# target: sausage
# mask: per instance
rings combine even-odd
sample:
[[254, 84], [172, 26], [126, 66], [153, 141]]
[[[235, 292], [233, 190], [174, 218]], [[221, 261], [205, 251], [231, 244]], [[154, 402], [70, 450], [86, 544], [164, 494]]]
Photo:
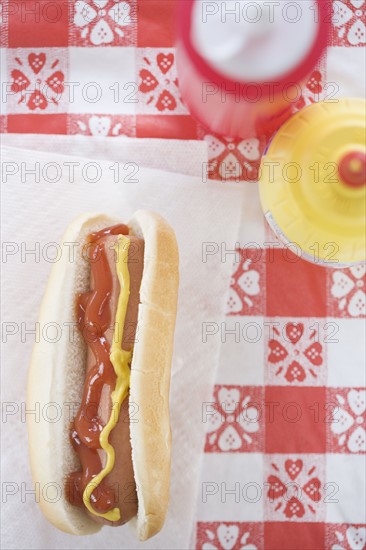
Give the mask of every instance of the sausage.
[[[117, 522], [111, 522], [103, 518], [93, 515], [94, 520], [102, 523], [112, 525], [119, 525], [128, 521], [137, 514], [137, 501], [136, 488], [132, 463], [132, 455], [130, 439], [129, 410], [129, 396], [127, 396], [122, 404], [117, 424], [110, 434], [110, 442], [115, 450], [115, 463], [113, 469], [105, 479], [107, 485], [114, 487], [116, 498], [116, 506], [120, 507], [121, 519]], [[123, 336], [122, 348], [128, 352], [132, 349], [136, 334], [139, 299], [139, 291], [143, 272], [144, 240], [129, 235], [131, 242], [128, 255], [128, 266], [130, 277], [130, 293], [126, 315]], [[116, 271], [114, 245], [117, 239], [113, 236], [109, 236], [104, 240], [113, 279], [110, 303], [112, 320], [116, 318], [117, 305], [120, 287]], [[108, 420], [111, 413], [111, 400], [110, 395], [113, 388], [107, 385], [103, 388], [99, 411], [104, 425]], [[93, 366], [95, 360], [89, 348], [87, 362], [87, 370]], [[107, 341], [111, 344], [114, 330], [112, 325], [106, 333]], [[103, 450], [99, 450], [100, 454], [105, 454]], [[104, 467], [105, 459], [101, 458]]]
[[[115, 383], [115, 374], [108, 356], [114, 335], [116, 316], [120, 287], [116, 269], [116, 255], [115, 246], [117, 238], [114, 233], [98, 240], [101, 254], [100, 258], [96, 255], [94, 261], [101, 262], [91, 268], [90, 291], [78, 296], [79, 326], [92, 327], [90, 317], [99, 319], [92, 335], [84, 335], [87, 345], [87, 360], [83, 402], [75, 421], [71, 436], [73, 445], [82, 463], [83, 472], [74, 472], [70, 477], [76, 489], [77, 498], [73, 498], [73, 503], [82, 505], [81, 495], [87, 482], [100, 472], [106, 462], [106, 452], [100, 448], [99, 434], [113, 413], [111, 396]], [[120, 511], [120, 520], [113, 522], [87, 511], [96, 522], [112, 525], [119, 525], [128, 521], [137, 514], [137, 499], [132, 460], [129, 420], [129, 394], [122, 403], [117, 423], [110, 433], [109, 442], [115, 450], [115, 461], [111, 471], [91, 494], [91, 504], [97, 512], [103, 513], [112, 507], [118, 507]], [[128, 252], [128, 267], [130, 279], [130, 292], [127, 307], [122, 340], [122, 350], [131, 351], [136, 337], [138, 309], [140, 300], [139, 293], [142, 278], [144, 259], [144, 241], [134, 236], [127, 236], [131, 240]], [[93, 279], [96, 272], [97, 281]]]

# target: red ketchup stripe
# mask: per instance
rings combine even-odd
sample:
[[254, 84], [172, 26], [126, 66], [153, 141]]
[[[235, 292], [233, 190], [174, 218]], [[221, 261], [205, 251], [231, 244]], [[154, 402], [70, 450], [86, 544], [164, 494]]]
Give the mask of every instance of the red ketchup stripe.
[[[104, 426], [98, 412], [102, 391], [105, 384], [114, 389], [116, 377], [110, 358], [110, 345], [105, 335], [111, 324], [110, 302], [113, 280], [105, 247], [105, 238], [111, 235], [129, 234], [127, 225], [121, 224], [110, 227], [89, 235], [88, 241], [90, 245], [89, 256], [93, 284], [93, 288], [77, 297], [76, 308], [78, 326], [88, 347], [93, 353], [95, 360], [95, 365], [87, 372], [81, 404], [70, 431], [71, 442], [81, 462], [81, 470], [70, 474], [67, 479], [66, 492], [69, 502], [78, 506], [84, 506], [82, 496], [86, 486], [103, 469], [98, 449], [101, 449], [99, 438]], [[115, 503], [114, 491], [103, 480], [92, 494], [90, 500], [95, 510], [100, 513], [106, 513], [114, 507]]]

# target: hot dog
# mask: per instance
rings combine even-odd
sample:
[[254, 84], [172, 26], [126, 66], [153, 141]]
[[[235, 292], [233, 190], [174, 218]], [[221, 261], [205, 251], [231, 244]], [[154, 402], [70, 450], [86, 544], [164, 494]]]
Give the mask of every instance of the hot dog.
[[[38, 422], [27, 416], [31, 467], [34, 482], [40, 487], [40, 506], [47, 519], [60, 529], [73, 534], [89, 534], [98, 531], [102, 524], [117, 526], [129, 522], [136, 528], [138, 538], [143, 541], [155, 534], [162, 528], [168, 506], [171, 438], [169, 416], [169, 385], [178, 289], [178, 249], [173, 230], [159, 215], [139, 210], [127, 226], [102, 215], [84, 215], [70, 225], [63, 239], [63, 243], [78, 243], [74, 261], [63, 257], [53, 268], [41, 308], [40, 326], [55, 321], [60, 325], [77, 326], [72, 338], [62, 338], [56, 342], [41, 340], [34, 345], [28, 381], [27, 406], [30, 410], [38, 404], [43, 410], [54, 402], [62, 411], [62, 417], [55, 423], [42, 415]], [[59, 499], [51, 498], [43, 488], [52, 486]]]

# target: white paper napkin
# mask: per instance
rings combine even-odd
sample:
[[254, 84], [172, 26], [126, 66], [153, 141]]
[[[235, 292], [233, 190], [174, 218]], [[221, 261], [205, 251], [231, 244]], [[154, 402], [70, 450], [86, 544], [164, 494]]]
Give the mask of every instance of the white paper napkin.
[[1, 139], [2, 146], [30, 149], [47, 152], [55, 152], [62, 154], [87, 157], [96, 160], [110, 160], [125, 163], [136, 163], [144, 167], [153, 168], [199, 177], [207, 172], [207, 162], [208, 158], [207, 145], [206, 141], [190, 140], [147, 139], [119, 137], [93, 137], [78, 135], [74, 136], [62, 135], [22, 134], [2, 134]]
[[[26, 256], [24, 263], [20, 252], [8, 257], [3, 264], [2, 294], [3, 298], [3, 324], [12, 322], [20, 331], [3, 344], [2, 399], [21, 408], [25, 398], [26, 378], [32, 343], [32, 335], [21, 341], [21, 323], [27, 328], [34, 326], [41, 298], [51, 266], [42, 256], [46, 243], [59, 240], [68, 222], [83, 211], [103, 211], [127, 220], [137, 208], [146, 208], [160, 212], [174, 228], [179, 243], [181, 283], [172, 373], [171, 404], [173, 447], [171, 502], [165, 527], [161, 533], [143, 545], [136, 542], [128, 527], [116, 528], [105, 527], [97, 536], [78, 538], [64, 534], [52, 527], [43, 517], [31, 494], [26, 494], [32, 487], [28, 463], [26, 427], [19, 413], [8, 416], [3, 423], [2, 437], [3, 483], [14, 495], [8, 494], [3, 504], [2, 525], [4, 548], [56, 548], [135, 548], [184, 549], [189, 547], [203, 445], [205, 424], [201, 421], [203, 401], [209, 400], [216, 369], [219, 349], [219, 339], [208, 339], [207, 343], [202, 342], [202, 326], [204, 322], [220, 322], [231, 272], [232, 257], [223, 258], [218, 253], [208, 256], [206, 263], [201, 259], [205, 243], [217, 243], [220, 250], [223, 243], [232, 245], [237, 235], [242, 196], [240, 185], [231, 185], [214, 182], [203, 183], [201, 179], [139, 167], [135, 182], [125, 181], [114, 182], [111, 162], [98, 161], [101, 172], [100, 182], [91, 183], [82, 178], [85, 166], [93, 160], [5, 147], [2, 152], [3, 173], [19, 170], [14, 174], [3, 178], [2, 215], [3, 221], [2, 234], [4, 242], [12, 242], [21, 249], [39, 247], [41, 252], [39, 261], [33, 256]], [[67, 163], [76, 161], [80, 164], [75, 167], [74, 182], [68, 181]], [[55, 183], [51, 181], [53, 162], [61, 168], [61, 179]], [[32, 175], [24, 177], [24, 170], [38, 167], [41, 175], [39, 183]], [[120, 165], [122, 178], [125, 173]]]

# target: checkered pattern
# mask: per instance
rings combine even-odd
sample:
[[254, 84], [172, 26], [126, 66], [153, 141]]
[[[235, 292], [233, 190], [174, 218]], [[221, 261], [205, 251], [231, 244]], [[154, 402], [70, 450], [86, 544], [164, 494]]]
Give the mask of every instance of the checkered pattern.
[[269, 233], [258, 213], [257, 190], [251, 186], [245, 188], [247, 209], [241, 227], [241, 246], [237, 249], [227, 307], [227, 317], [219, 332], [222, 343], [219, 371], [211, 402], [204, 404], [203, 421], [207, 423], [205, 450], [201, 479], [196, 532], [196, 547], [203, 550], [214, 549], [354, 549], [365, 548], [366, 538], [364, 491], [366, 442], [365, 437], [366, 403], [364, 356], [365, 352], [365, 301], [366, 271], [364, 266], [347, 269], [328, 269], [305, 261], [283, 246]]
[[[194, 537], [197, 549], [299, 549], [360, 550], [366, 547], [366, 534], [363, 486], [365, 465], [365, 383], [364, 366], [365, 268], [328, 269], [304, 261], [282, 246], [263, 224], [256, 187], [245, 187], [247, 209], [241, 227], [239, 257], [235, 263], [227, 305], [226, 322], [219, 333], [223, 341], [219, 371], [211, 402], [207, 404], [207, 431]], [[243, 141], [214, 135], [191, 119], [180, 97], [175, 61], [173, 0], [2, 0], [1, 5], [1, 128], [3, 132], [43, 133], [205, 139], [209, 149], [209, 174], [213, 179], [257, 180], [260, 157], [267, 143], [263, 135]], [[338, 62], [342, 58], [342, 68], [357, 57], [360, 69], [365, 55], [365, 0], [335, 0], [331, 43], [327, 55], [309, 77], [297, 105], [298, 109], [321, 98], [329, 98], [333, 91], [326, 82], [337, 81]], [[340, 94], [359, 95], [359, 91], [349, 86], [345, 77]]]

